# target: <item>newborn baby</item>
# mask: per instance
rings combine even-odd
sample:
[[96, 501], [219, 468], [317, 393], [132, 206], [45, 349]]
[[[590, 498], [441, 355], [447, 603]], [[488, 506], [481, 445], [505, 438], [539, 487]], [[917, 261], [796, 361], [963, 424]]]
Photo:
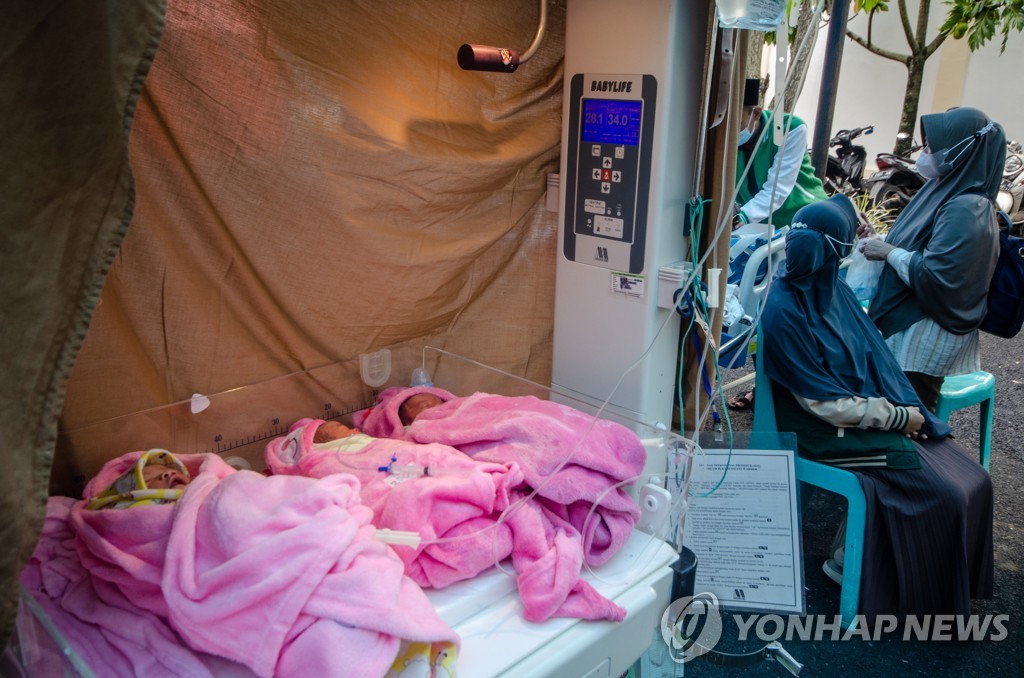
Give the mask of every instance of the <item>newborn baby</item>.
[[342, 439], [357, 435], [363, 435], [358, 428], [351, 428], [336, 421], [324, 421], [317, 429], [314, 435], [313, 444], [319, 444]]
[[[374, 438], [362, 433], [359, 428], [351, 428], [336, 421], [326, 421], [319, 426], [314, 434], [313, 443], [317, 445], [349, 438], [353, 449], [345, 449], [339, 451], [357, 451]], [[399, 417], [403, 426], [409, 426], [423, 411], [440, 405], [444, 402], [441, 397], [433, 393], [418, 393], [403, 401], [398, 409]]]
[[424, 410], [441, 405], [443, 401], [438, 395], [431, 393], [418, 393], [404, 401], [399, 408], [399, 413], [402, 424], [408, 427]]
[[190, 472], [171, 452], [159, 449], [153, 449], [142, 454], [133, 466], [113, 482], [110, 487], [89, 501], [88, 508], [93, 510], [113, 508], [118, 509], [130, 508], [141, 505], [174, 503], [191, 480]]

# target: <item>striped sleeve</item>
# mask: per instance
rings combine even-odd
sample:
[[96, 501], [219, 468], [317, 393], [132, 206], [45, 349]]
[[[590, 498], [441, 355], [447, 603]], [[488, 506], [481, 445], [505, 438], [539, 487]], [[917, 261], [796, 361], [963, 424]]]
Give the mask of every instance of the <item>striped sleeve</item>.
[[865, 429], [898, 430], [904, 429], [909, 421], [910, 415], [907, 407], [894, 405], [885, 398], [874, 398], [850, 397], [833, 400], [815, 400], [794, 396], [797, 401], [806, 411], [839, 428], [853, 427]]

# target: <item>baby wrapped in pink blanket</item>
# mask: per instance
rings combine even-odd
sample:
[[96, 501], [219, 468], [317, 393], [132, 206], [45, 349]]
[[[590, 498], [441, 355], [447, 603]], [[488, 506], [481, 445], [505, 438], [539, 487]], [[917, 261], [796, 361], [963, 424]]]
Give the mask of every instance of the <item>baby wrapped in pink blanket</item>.
[[[523, 471], [526, 485], [536, 491], [547, 510], [567, 520], [583, 535], [587, 564], [603, 564], [626, 540], [639, 517], [639, 509], [623, 488], [641, 473], [647, 453], [635, 433], [616, 423], [596, 418], [562, 404], [531, 397], [510, 397], [479, 392], [462, 399], [430, 386], [385, 390], [362, 423], [363, 431], [372, 436], [392, 437], [422, 443], [440, 443], [452, 446], [476, 460], [517, 464]], [[407, 428], [401, 425], [399, 412], [403, 403], [416, 394], [441, 391], [443, 404], [423, 411]]]
[[[264, 457], [274, 473], [298, 473], [320, 478], [331, 473], [355, 473], [364, 484], [363, 501], [374, 509], [376, 526], [420, 532], [425, 542], [440, 538], [442, 542], [413, 549], [397, 548], [411, 576], [420, 584], [440, 587], [473, 576], [511, 554], [526, 620], [541, 621], [552, 616], [621, 620], [626, 611], [597, 594], [580, 576], [583, 564], [598, 565], [606, 561], [628, 538], [639, 517], [639, 509], [622, 487], [642, 471], [646, 453], [636, 435], [623, 427], [548, 401], [480, 394], [460, 399], [432, 386], [387, 390], [361, 423], [366, 433], [395, 437], [375, 440], [356, 454], [342, 454], [315, 447], [312, 440], [320, 420], [297, 421], [289, 435], [271, 442]], [[442, 403], [422, 412], [406, 430], [398, 410], [411, 395], [435, 394]], [[417, 466], [444, 470], [440, 476], [398, 480], [392, 470]]]
[[[176, 503], [143, 505], [123, 510], [89, 510], [85, 501], [51, 498], [44, 536], [22, 580], [48, 608], [94, 666], [128, 674], [213, 675], [208, 663], [181, 646], [175, 631], [191, 649], [236, 661], [259, 675], [384, 675], [399, 652], [401, 641], [458, 643], [458, 637], [437, 616], [422, 590], [403, 574], [403, 566], [388, 547], [374, 539], [370, 509], [360, 503], [358, 482], [349, 475], [316, 480], [294, 477], [267, 478], [253, 472], [237, 472], [212, 455], [180, 455], [193, 478]], [[85, 498], [93, 498], [131, 467], [141, 453], [131, 453], [108, 463], [86, 489]]]

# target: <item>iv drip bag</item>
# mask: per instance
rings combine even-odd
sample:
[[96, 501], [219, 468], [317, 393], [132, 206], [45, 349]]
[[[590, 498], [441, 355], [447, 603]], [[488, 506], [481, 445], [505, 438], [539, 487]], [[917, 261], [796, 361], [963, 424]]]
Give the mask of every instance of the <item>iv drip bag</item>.
[[785, 20], [786, 0], [716, 0], [719, 23], [723, 28], [756, 30], [761, 31], [774, 31], [779, 24]]

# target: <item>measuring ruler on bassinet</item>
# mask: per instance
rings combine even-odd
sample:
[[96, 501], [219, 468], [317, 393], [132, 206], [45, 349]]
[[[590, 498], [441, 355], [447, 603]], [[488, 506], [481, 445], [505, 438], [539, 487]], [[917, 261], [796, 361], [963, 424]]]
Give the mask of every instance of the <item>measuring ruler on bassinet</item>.
[[211, 394], [194, 393], [191, 398], [59, 431], [59, 447], [67, 451], [63, 482], [82, 485], [113, 455], [135, 450], [166, 449], [178, 454], [215, 454], [225, 458], [240, 457], [257, 470], [263, 467], [264, 448], [273, 438], [285, 435], [294, 423], [303, 418], [336, 420], [373, 406], [392, 369], [404, 375], [423, 365], [423, 348], [417, 344], [404, 347], [394, 359], [388, 349], [353, 360], [342, 361]]
[[[344, 361], [221, 394], [217, 400], [221, 404], [227, 395], [228, 409], [235, 408], [246, 413], [242, 422], [236, 417], [222, 415], [222, 420], [205, 426], [196, 441], [210, 440], [211, 445], [204, 452], [222, 455], [268, 441], [285, 434], [294, 422], [304, 418], [332, 420], [372, 407], [379, 394], [379, 389], [390, 377], [393, 365], [402, 364], [404, 373], [410, 373], [411, 366], [422, 367], [422, 349], [405, 353], [404, 361], [393, 362], [392, 349], [383, 349], [374, 353], [360, 354], [358, 361]], [[300, 404], [321, 399], [320, 410], [314, 414]], [[247, 414], [259, 412], [266, 403], [268, 415], [248, 419]], [[198, 411], [194, 404], [191, 413], [195, 414], [211, 404], [211, 400], [196, 394], [205, 403]], [[295, 407], [281, 408], [281, 403], [296, 403]], [[237, 431], [233, 436], [224, 435], [225, 430]], [[337, 385], [349, 384], [349, 388], [338, 390]], [[240, 436], [236, 433], [240, 429], [249, 431]], [[359, 384], [358, 391], [351, 388], [351, 384]]]
[[[200, 453], [215, 453], [221, 455], [252, 445], [265, 442], [287, 433], [289, 426], [302, 417], [284, 419], [273, 415], [270, 420], [268, 428], [237, 436], [227, 436], [222, 433], [215, 433], [209, 448], [196, 450]], [[321, 411], [314, 415], [305, 415], [310, 418], [329, 420], [336, 419], [371, 407], [375, 401], [376, 393], [373, 398], [368, 402], [343, 408], [339, 408], [330, 402], [323, 403]]]

